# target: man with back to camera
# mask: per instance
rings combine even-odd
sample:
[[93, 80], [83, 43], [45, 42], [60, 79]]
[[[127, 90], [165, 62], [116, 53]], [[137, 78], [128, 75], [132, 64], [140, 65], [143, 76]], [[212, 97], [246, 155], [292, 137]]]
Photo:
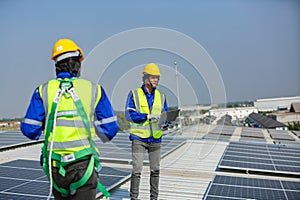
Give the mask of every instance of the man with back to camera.
[[99, 84], [95, 84], [87, 80], [79, 78], [80, 74], [81, 63], [84, 58], [82, 50], [71, 39], [60, 39], [54, 45], [51, 59], [55, 61], [56, 78], [49, 81], [37, 87], [33, 95], [24, 120], [21, 124], [21, 130], [25, 136], [33, 140], [38, 140], [43, 132], [45, 139], [42, 149], [42, 156], [41, 161], [44, 170], [50, 182], [50, 188], [49, 199], [51, 194], [52, 188], [55, 199], [90, 200], [95, 199], [97, 188], [108, 198], [109, 194], [103, 186], [98, 180], [98, 173], [101, 168], [99, 160], [99, 151], [95, 146], [94, 139], [95, 133], [104, 142], [111, 140], [116, 134], [119, 127], [116, 115], [104, 90]]

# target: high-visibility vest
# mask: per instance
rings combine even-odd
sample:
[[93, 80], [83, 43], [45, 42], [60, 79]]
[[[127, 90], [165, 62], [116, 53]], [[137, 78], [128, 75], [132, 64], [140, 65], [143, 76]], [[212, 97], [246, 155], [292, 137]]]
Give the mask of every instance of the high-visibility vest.
[[[76, 107], [70, 95], [63, 95], [61, 98], [58, 109], [56, 122], [54, 142], [53, 145], [53, 152], [61, 155], [65, 155], [80, 151], [80, 150], [91, 147], [88, 138], [89, 135], [83, 122], [77, 111]], [[80, 99], [89, 121], [92, 138], [94, 138], [95, 132], [94, 126], [92, 120], [94, 119], [93, 112], [97, 104], [101, 97], [101, 90], [99, 85], [93, 84], [90, 81], [82, 79], [76, 79], [72, 81], [74, 89], [75, 87], [76, 92]], [[47, 115], [51, 110], [52, 104], [55, 97], [60, 86], [60, 81], [54, 79], [44, 84], [39, 86], [39, 91], [43, 100], [44, 106]], [[52, 133], [51, 131], [48, 141], [48, 150], [52, 139]]]
[[[160, 93], [157, 89], [154, 92], [154, 99], [151, 111], [150, 109], [147, 100], [146, 96], [142, 88], [138, 88], [138, 89], [132, 91], [133, 98], [137, 113], [138, 112], [148, 114], [155, 114], [159, 115], [162, 113], [164, 106], [165, 99], [165, 95]], [[148, 119], [145, 122], [141, 123], [136, 123], [130, 122], [130, 134], [136, 135], [137, 136], [141, 138], [148, 138], [152, 136], [153, 138], [157, 139], [161, 137], [162, 135], [162, 130], [161, 130], [159, 125], [157, 122], [153, 122]]]
[[[49, 172], [50, 168], [48, 160], [50, 160], [53, 166], [59, 168], [59, 173], [64, 177], [66, 172], [64, 166], [83, 159], [89, 159], [90, 161], [88, 166], [84, 174], [81, 179], [75, 182], [71, 183], [68, 189], [59, 187], [54, 181], [53, 186], [56, 190], [65, 195], [74, 194], [78, 188], [82, 187], [90, 178], [94, 169], [98, 171], [101, 169], [101, 165], [99, 161], [99, 154], [98, 150], [95, 146], [93, 139], [95, 135], [94, 127], [92, 122], [94, 110], [101, 97], [101, 89], [99, 85], [94, 85], [89, 81], [82, 79], [71, 78], [71, 79], [51, 80], [43, 85], [39, 86], [39, 92], [43, 100], [45, 111], [47, 115], [46, 122], [45, 141], [42, 147], [43, 159], [43, 168], [49, 180], [52, 179]], [[97, 188], [103, 193], [106, 198], [109, 198], [110, 194], [102, 184], [98, 180]]]

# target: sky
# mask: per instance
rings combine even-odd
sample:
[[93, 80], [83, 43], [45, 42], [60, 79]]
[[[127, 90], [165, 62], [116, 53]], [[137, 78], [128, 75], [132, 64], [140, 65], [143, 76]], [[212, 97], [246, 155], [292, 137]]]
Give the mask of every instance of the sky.
[[109, 97], [115, 110], [124, 110], [126, 98], [129, 91], [141, 85], [141, 72], [146, 63], [153, 62], [158, 64], [162, 73], [159, 89], [166, 93], [169, 105], [189, 105], [239, 101], [294, 96], [300, 96], [300, 1], [294, 0], [197, 0], [181, 1], [177, 0], [153, 1], [75, 1], [1, 0], [0, 5], [0, 51], [1, 59], [0, 88], [1, 92], [0, 119], [5, 118], [24, 117], [33, 92], [39, 85], [55, 77], [54, 62], [50, 59], [53, 45], [58, 39], [67, 38], [74, 40], [82, 49], [85, 55], [85, 59], [82, 64], [82, 77], [101, 84]]

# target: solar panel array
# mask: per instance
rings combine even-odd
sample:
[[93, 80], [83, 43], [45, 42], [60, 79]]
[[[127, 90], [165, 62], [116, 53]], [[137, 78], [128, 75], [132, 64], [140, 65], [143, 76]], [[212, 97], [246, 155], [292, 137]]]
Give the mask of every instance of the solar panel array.
[[[24, 160], [17, 160], [0, 164], [0, 199], [46, 199], [49, 192], [49, 182], [38, 161]], [[110, 142], [103, 144], [100, 140], [96, 140], [96, 145], [101, 151], [100, 159], [102, 163], [104, 161], [111, 162], [111, 161], [121, 163], [125, 161], [127, 164], [131, 164], [131, 142], [129, 139], [129, 135], [125, 133], [118, 133], [116, 137]], [[131, 169], [103, 167], [100, 173], [101, 183], [109, 190], [113, 189], [129, 179], [131, 174]], [[43, 142], [43, 137], [38, 141], [33, 141], [28, 139], [19, 131], [11, 131], [9, 132], [0, 132], [0, 150], [3, 151], [13, 148], [36, 143], [39, 142]], [[174, 136], [164, 136], [162, 140], [162, 157], [166, 156], [174, 150], [178, 148], [185, 143], [186, 138], [181, 138]], [[145, 156], [144, 163], [149, 163], [148, 158], [146, 153]], [[101, 192], [98, 190], [97, 197], [101, 196]]]
[[234, 132], [236, 127], [232, 126], [227, 126], [217, 125], [214, 129], [210, 130], [209, 131], [203, 138], [206, 139], [210, 139], [225, 140], [229, 140]]
[[241, 138], [240, 136], [240, 141], [251, 141], [264, 142], [266, 141], [264, 135], [262, 131], [262, 129], [254, 128], [242, 127], [241, 136], [240, 134]]
[[219, 163], [218, 167], [221, 169], [231, 169], [251, 171], [258, 172], [263, 172], [278, 173], [294, 175], [300, 175], [300, 147], [293, 147], [285, 145], [279, 145], [263, 143], [230, 142], [225, 150], [223, 155]]
[[230, 199], [260, 199], [269, 200], [280, 199], [293, 200], [300, 199], [300, 181], [294, 181], [272, 180], [268, 179], [248, 178], [241, 177], [227, 176], [216, 175], [210, 184], [206, 193], [204, 197], [205, 200]]
[[22, 131], [1, 131], [0, 134], [0, 151], [14, 147], [15, 147], [27, 144], [32, 144], [39, 143], [43, 141], [43, 135], [39, 141], [31, 140], [25, 137], [21, 132]]
[[270, 136], [273, 140], [275, 143], [288, 144], [295, 144], [299, 143], [295, 141], [295, 139], [290, 135], [288, 131], [280, 130], [269, 129], [268, 131], [270, 135]]
[[[131, 142], [129, 139], [129, 135], [125, 133], [118, 133], [111, 142], [103, 143], [100, 140], [96, 141], [96, 145], [98, 149], [99, 149], [101, 153], [100, 156], [100, 160], [103, 162], [108, 162], [125, 163], [130, 164], [132, 160]], [[171, 152], [178, 148], [185, 143], [186, 139], [174, 136], [164, 136], [162, 139], [162, 151], [161, 156], [162, 158], [169, 154]], [[145, 153], [144, 163], [149, 163], [148, 156], [149, 155]]]
[[[9, 162], [0, 164], [0, 199], [5, 199], [16, 200], [23, 199], [21, 200], [43, 199], [47, 199], [49, 191], [49, 182], [40, 165], [38, 161], [24, 160], [17, 160]], [[101, 182], [108, 190], [112, 189], [130, 178], [131, 171], [130, 169], [103, 167], [100, 172], [100, 178]], [[97, 197], [101, 196], [101, 192], [98, 190]]]

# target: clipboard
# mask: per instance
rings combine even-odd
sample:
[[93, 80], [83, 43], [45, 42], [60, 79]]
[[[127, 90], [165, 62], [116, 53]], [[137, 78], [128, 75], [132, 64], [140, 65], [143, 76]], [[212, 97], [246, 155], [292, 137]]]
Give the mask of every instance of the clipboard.
[[160, 118], [158, 124], [160, 124], [160, 125], [166, 122], [167, 121], [175, 121], [179, 114], [180, 109], [176, 109], [178, 110], [173, 110], [165, 112], [163, 112], [160, 116]]

